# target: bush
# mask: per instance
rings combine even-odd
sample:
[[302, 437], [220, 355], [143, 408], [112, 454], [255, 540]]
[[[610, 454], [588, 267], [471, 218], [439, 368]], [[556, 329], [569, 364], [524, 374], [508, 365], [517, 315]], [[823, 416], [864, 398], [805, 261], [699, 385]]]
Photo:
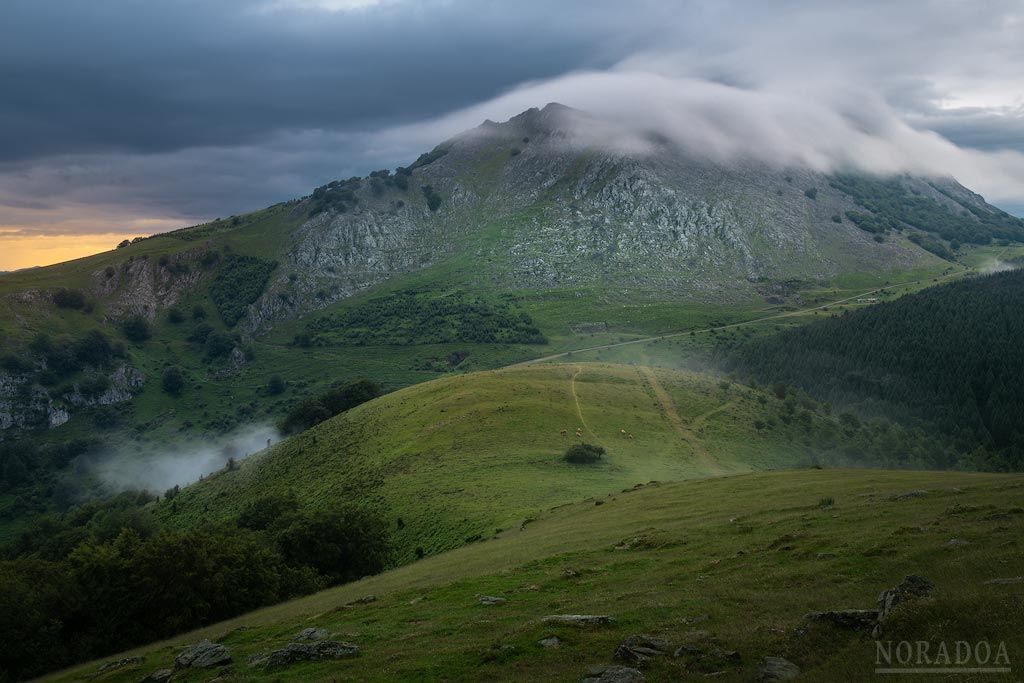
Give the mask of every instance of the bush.
[[209, 323], [201, 323], [192, 329], [192, 331], [188, 337], [188, 341], [200, 344], [204, 344], [209, 336], [213, 333], [214, 329]]
[[228, 327], [233, 327], [245, 313], [248, 306], [257, 300], [263, 291], [272, 271], [276, 268], [277, 263], [250, 256], [231, 255], [225, 258], [223, 265], [210, 286], [210, 295], [217, 306], [223, 320]]
[[195, 305], [192, 311], [192, 320], [197, 321], [205, 320], [207, 314], [204, 307], [200, 305]]
[[267, 390], [270, 395], [279, 395], [285, 391], [285, 384], [282, 378], [278, 375], [274, 375], [269, 378], [267, 386]]
[[55, 291], [52, 296], [52, 300], [57, 307], [69, 309], [82, 309], [85, 305], [85, 296], [81, 291], [73, 289], [62, 288]]
[[74, 342], [73, 347], [74, 356], [83, 364], [99, 366], [109, 362], [114, 354], [114, 350], [106, 336], [100, 330], [92, 330]]
[[563, 457], [566, 462], [577, 464], [592, 464], [600, 461], [606, 452], [603, 447], [590, 444], [582, 443], [580, 444], [575, 444], [567, 449]]
[[162, 376], [161, 383], [163, 391], [172, 396], [180, 396], [185, 388], [185, 378], [179, 367], [173, 366], [165, 369]]
[[175, 324], [179, 324], [184, 321], [185, 317], [183, 313], [180, 308], [174, 306], [169, 309], [167, 313], [167, 319], [169, 323]]
[[232, 351], [235, 345], [235, 341], [233, 337], [225, 333], [213, 332], [207, 336], [204, 346], [205, 355], [208, 360], [212, 360], [226, 356]]
[[818, 191], [816, 188], [810, 188], [804, 191], [805, 197], [812, 199], [816, 199]]
[[435, 212], [438, 210], [442, 202], [442, 198], [434, 190], [431, 185], [424, 185], [421, 189], [424, 196], [427, 202], [428, 207], [430, 211]]
[[151, 334], [148, 322], [144, 317], [137, 315], [129, 318], [122, 322], [122, 330], [126, 338], [137, 343], [141, 343], [150, 338]]
[[284, 419], [280, 430], [287, 434], [299, 433], [334, 416], [381, 395], [383, 391], [379, 384], [367, 380], [355, 380], [316, 397], [306, 399], [293, 408]]
[[312, 512], [293, 516], [288, 527], [282, 531], [277, 540], [279, 551], [287, 563], [312, 568], [333, 584], [354, 580], [383, 570], [389, 556], [388, 525], [378, 516], [357, 508], [341, 508], [333, 510]]
[[296, 512], [299, 507], [297, 500], [292, 496], [267, 496], [255, 500], [249, 503], [238, 516], [236, 523], [239, 527], [257, 531], [265, 530], [272, 527], [281, 519]]

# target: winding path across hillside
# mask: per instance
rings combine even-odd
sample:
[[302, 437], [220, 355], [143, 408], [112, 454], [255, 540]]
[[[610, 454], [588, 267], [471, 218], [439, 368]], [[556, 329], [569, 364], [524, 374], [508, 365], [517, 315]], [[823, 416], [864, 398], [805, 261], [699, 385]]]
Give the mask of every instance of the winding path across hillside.
[[[698, 436], [683, 421], [679, 415], [671, 395], [667, 392], [658, 379], [656, 373], [652, 368], [645, 366], [637, 368], [657, 399], [666, 418], [676, 432], [691, 448], [697, 461], [701, 463], [709, 473], [720, 474], [724, 472], [723, 468], [705, 447]], [[699, 420], [706, 419], [709, 415], [725, 407], [721, 406], [697, 418]]]
[[973, 268], [966, 271], [958, 271], [908, 282], [897, 283], [862, 292], [845, 298], [832, 301], [816, 306], [774, 314], [753, 319], [699, 329], [687, 330], [639, 338], [621, 342], [617, 342], [576, 349], [531, 359], [512, 364], [504, 367], [520, 367], [568, 357], [572, 354], [593, 351], [602, 350], [675, 338], [691, 334], [713, 332], [778, 319], [797, 316], [846, 303], [884, 291], [920, 284], [929, 281], [939, 282], [962, 276], [967, 272], [973, 272]]

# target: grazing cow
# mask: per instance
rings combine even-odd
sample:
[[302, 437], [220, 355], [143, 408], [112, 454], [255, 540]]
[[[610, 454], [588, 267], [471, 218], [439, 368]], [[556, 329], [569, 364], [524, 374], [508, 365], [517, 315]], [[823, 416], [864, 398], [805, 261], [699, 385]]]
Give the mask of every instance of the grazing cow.
[[620, 434], [624, 436], [627, 434], [626, 430], [622, 429], [620, 429]]
[[565, 437], [567, 436], [567, 430], [563, 428], [563, 429], [560, 430], [560, 436], [564, 438]]
[[628, 436], [629, 439], [634, 439], [634, 435], [631, 433], [629, 433]]

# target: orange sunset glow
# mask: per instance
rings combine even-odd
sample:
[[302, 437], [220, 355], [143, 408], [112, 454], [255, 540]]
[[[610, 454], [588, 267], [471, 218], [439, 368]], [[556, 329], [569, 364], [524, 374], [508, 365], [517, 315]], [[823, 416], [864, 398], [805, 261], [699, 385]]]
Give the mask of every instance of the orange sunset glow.
[[0, 271], [10, 271], [29, 267], [50, 265], [114, 249], [120, 241], [140, 236], [140, 233], [104, 233], [73, 235], [28, 235], [17, 233], [0, 233]]

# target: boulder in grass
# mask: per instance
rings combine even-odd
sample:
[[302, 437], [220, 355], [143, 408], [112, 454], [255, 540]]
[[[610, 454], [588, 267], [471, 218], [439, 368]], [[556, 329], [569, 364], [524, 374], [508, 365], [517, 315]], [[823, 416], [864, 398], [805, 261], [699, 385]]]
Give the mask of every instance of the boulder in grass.
[[634, 668], [623, 666], [607, 666], [593, 668], [589, 670], [582, 680], [582, 683], [642, 683], [646, 680], [642, 672]]
[[610, 616], [604, 615], [595, 615], [567, 614], [565, 615], [550, 615], [542, 618], [542, 622], [581, 627], [604, 625], [610, 624], [612, 620]]
[[336, 660], [359, 656], [359, 647], [353, 644], [322, 640], [310, 643], [293, 642], [278, 650], [254, 655], [249, 659], [249, 665], [253, 667], [274, 668], [287, 666], [301, 661], [315, 661]]
[[207, 640], [203, 640], [180, 653], [175, 659], [175, 669], [194, 668], [210, 668], [230, 664], [232, 659], [227, 648], [223, 645]]

